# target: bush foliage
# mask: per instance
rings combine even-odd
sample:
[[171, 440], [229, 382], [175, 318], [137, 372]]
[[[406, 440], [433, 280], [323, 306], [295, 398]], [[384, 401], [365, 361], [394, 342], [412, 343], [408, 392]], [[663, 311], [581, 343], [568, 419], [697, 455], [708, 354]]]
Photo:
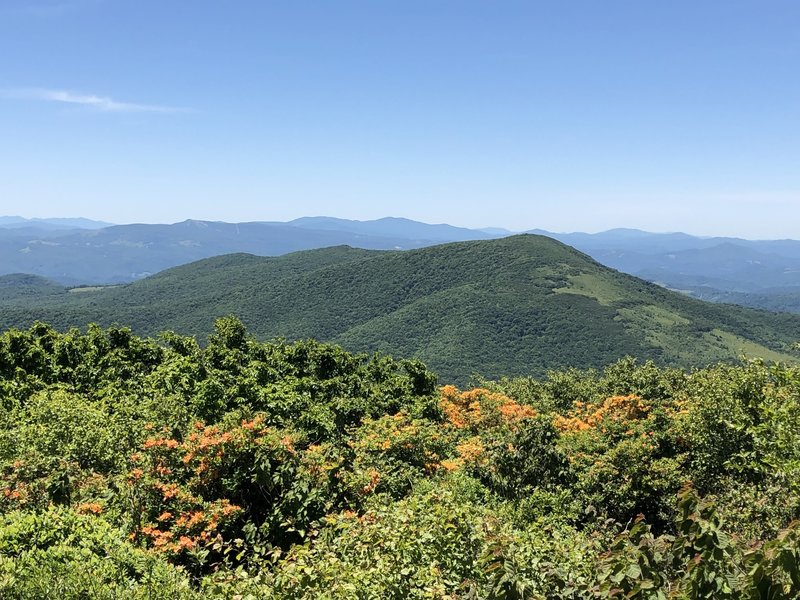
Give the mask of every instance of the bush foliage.
[[689, 372], [624, 359], [600, 371], [558, 371], [539, 379], [476, 380], [470, 389], [441, 386], [421, 362], [355, 354], [315, 341], [258, 343], [249, 336], [240, 320], [221, 318], [205, 345], [173, 333], [141, 339], [122, 326], [61, 333], [42, 323], [0, 335], [0, 594], [5, 598], [317, 598], [790, 599], [800, 592], [800, 368], [759, 362], [712, 366]]

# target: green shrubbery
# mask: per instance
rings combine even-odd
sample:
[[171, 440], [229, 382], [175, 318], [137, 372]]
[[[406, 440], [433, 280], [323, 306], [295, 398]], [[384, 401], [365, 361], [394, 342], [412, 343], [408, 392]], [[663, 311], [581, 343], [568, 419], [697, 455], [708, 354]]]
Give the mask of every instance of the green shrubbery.
[[602, 599], [797, 598], [800, 591], [800, 477], [800, 368], [754, 362], [687, 372], [623, 360], [603, 370], [551, 372], [546, 379], [478, 381], [473, 389], [437, 388], [434, 376], [419, 362], [354, 354], [315, 341], [255, 343], [237, 319], [225, 318], [205, 345], [169, 332], [157, 340], [138, 338], [122, 327], [60, 333], [43, 324], [0, 335], [0, 594], [5, 598], [505, 598]]
[[193, 598], [194, 594], [184, 573], [143, 548], [131, 544], [122, 530], [90, 511], [86, 514], [78, 514], [77, 510], [61, 506], [54, 506], [38, 511], [13, 511], [4, 513], [0, 522], [0, 596], [7, 599], [62, 598], [68, 600], [86, 598]]

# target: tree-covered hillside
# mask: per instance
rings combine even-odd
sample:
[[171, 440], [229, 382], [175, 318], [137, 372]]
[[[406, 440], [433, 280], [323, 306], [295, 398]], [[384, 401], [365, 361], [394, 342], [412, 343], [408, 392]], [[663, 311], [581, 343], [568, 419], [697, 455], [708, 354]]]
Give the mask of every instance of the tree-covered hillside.
[[40, 276], [24, 274], [11, 274], [0, 276], [0, 302], [20, 302], [24, 305], [27, 300], [34, 300], [51, 295], [60, 294], [66, 297], [66, 289], [54, 282]]
[[800, 451], [800, 368], [756, 362], [713, 366], [690, 372], [622, 360], [599, 371], [552, 371], [544, 377], [477, 381], [472, 389], [440, 385], [421, 362], [348, 352], [319, 342], [261, 343], [250, 338], [240, 320], [219, 319], [206, 345], [170, 332], [149, 340], [120, 327], [60, 333], [44, 323], [0, 335], [0, 597], [12, 600], [176, 599], [370, 599], [735, 600], [791, 600], [800, 596]]
[[105, 325], [124, 323], [143, 335], [170, 329], [203, 337], [215, 317], [236, 313], [259, 338], [318, 339], [342, 344], [345, 348], [417, 357], [429, 364], [447, 380], [463, 384], [475, 372], [487, 376], [544, 373], [549, 367], [597, 367], [629, 355], [663, 364], [687, 367], [722, 360], [734, 360], [740, 355], [793, 361], [799, 354], [792, 344], [800, 338], [800, 318], [696, 301], [604, 267], [570, 247], [542, 236], [524, 235], [495, 240], [457, 243], [404, 252], [378, 252], [339, 247], [268, 258], [240, 255], [223, 256], [175, 268], [130, 285], [98, 290], [76, 289], [68, 293], [6, 301], [0, 304], [0, 327], [27, 326], [37, 318], [61, 328], [95, 322]]
[[[17, 272], [36, 275], [69, 286], [115, 285], [139, 280], [165, 269], [228, 253], [250, 253], [260, 256], [277, 256], [292, 252], [346, 244], [357, 248], [392, 250], [420, 248], [441, 243], [498, 238], [515, 234], [500, 228], [469, 229], [443, 224], [433, 225], [393, 216], [365, 222], [329, 217], [304, 217], [286, 222], [258, 222], [230, 223], [192, 220], [171, 224], [140, 224], [114, 225], [82, 219], [23, 219], [19, 217], [0, 217], [0, 278]], [[800, 312], [797, 287], [800, 282], [800, 240], [748, 240], [735, 238], [697, 237], [683, 233], [659, 234], [630, 229], [617, 229], [596, 233], [556, 233], [535, 229], [526, 233], [544, 235], [579, 249], [606, 266], [706, 301], [731, 303], [774, 311]]]

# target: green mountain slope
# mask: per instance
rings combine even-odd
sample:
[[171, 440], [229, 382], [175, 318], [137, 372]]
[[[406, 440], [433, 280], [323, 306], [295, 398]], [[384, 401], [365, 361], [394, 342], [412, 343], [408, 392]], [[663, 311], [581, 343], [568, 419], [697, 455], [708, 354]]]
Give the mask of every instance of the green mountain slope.
[[211, 328], [214, 317], [230, 313], [238, 314], [253, 333], [262, 337], [317, 338], [358, 350], [375, 350], [423, 359], [447, 381], [464, 381], [473, 371], [489, 377], [533, 373], [564, 366], [600, 366], [627, 354], [665, 364], [688, 366], [735, 358], [741, 353], [770, 359], [795, 360], [800, 356], [791, 346], [800, 338], [800, 318], [694, 300], [604, 267], [575, 249], [543, 236], [525, 235], [495, 240], [454, 243], [406, 252], [380, 252], [337, 247], [266, 259], [247, 255], [228, 255], [178, 267], [124, 287], [44, 297], [23, 307], [6, 304], [0, 310], [0, 326], [25, 326], [36, 317], [60, 327], [85, 325], [89, 321], [130, 324], [138, 333], [150, 334], [167, 329], [204, 336]]
[[48, 279], [35, 275], [17, 273], [13, 274], [5, 275], [0, 276], [0, 302], [27, 302], [30, 298], [37, 299], [46, 296], [57, 294], [65, 294], [66, 290], [63, 286]]

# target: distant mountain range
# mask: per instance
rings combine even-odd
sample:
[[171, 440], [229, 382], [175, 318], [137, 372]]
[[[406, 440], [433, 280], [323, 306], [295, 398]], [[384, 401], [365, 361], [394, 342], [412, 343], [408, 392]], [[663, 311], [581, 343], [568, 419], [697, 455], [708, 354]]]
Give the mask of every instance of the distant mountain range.
[[499, 234], [484, 230], [479, 230], [457, 227], [445, 224], [427, 224], [403, 218], [389, 217], [367, 221], [348, 220], [329, 217], [304, 217], [286, 223], [286, 225], [314, 231], [329, 231], [343, 233], [349, 233], [376, 238], [403, 240], [409, 240], [419, 244], [428, 245], [432, 242], [440, 243], [447, 242], [487, 239], [511, 234], [511, 231]]
[[[230, 223], [189, 220], [180, 223], [112, 225], [86, 219], [26, 219], [0, 216], [0, 274], [23, 273], [39, 275], [69, 286], [118, 284], [134, 281], [171, 267], [222, 254], [244, 252], [262, 256], [276, 256], [296, 251], [340, 245], [377, 250], [408, 250], [448, 242], [500, 238], [513, 233], [499, 228], [469, 229], [443, 224], [432, 225], [407, 219], [389, 217], [371, 221], [348, 220], [329, 217], [306, 217], [287, 222]], [[694, 296], [715, 301], [729, 301], [757, 307], [800, 312], [800, 240], [753, 241], [736, 238], [698, 237], [682, 233], [659, 234], [630, 229], [615, 229], [600, 233], [556, 233], [540, 230], [528, 232], [548, 236], [579, 249], [605, 265]]]
[[596, 234], [575, 233], [567, 234], [545, 233], [549, 236], [580, 249], [605, 265], [696, 297], [712, 301], [732, 302], [759, 308], [800, 312], [800, 240], [750, 240], [720, 237], [696, 237], [681, 233], [659, 234], [633, 230], [618, 229]]
[[405, 252], [379, 252], [342, 246], [269, 258], [240, 254], [221, 256], [170, 269], [146, 279], [119, 287], [56, 289], [45, 278], [0, 277], [0, 328], [28, 325], [38, 318], [62, 328], [90, 323], [131, 325], [140, 334], [154, 334], [167, 329], [202, 337], [210, 332], [214, 318], [236, 313], [258, 337], [316, 338], [339, 343], [352, 350], [375, 351], [422, 358], [447, 381], [465, 382], [473, 372], [490, 377], [537, 373], [564, 366], [599, 367], [625, 355], [686, 367], [734, 359], [742, 352], [754, 357], [798, 361], [800, 354], [792, 344], [800, 338], [800, 317], [701, 302], [602, 266], [574, 249], [544, 236], [522, 235], [500, 239], [453, 243]]
[[446, 225], [429, 225], [405, 219], [388, 218], [364, 222], [319, 217], [298, 219], [287, 223], [277, 222], [230, 223], [189, 220], [174, 224], [131, 224], [88, 229], [54, 229], [50, 224], [42, 226], [32, 222], [19, 227], [0, 229], [0, 274], [23, 273], [40, 275], [66, 285], [97, 285], [127, 283], [175, 266], [201, 259], [236, 252], [245, 252], [263, 256], [276, 256], [300, 250], [342, 245], [369, 249], [404, 250], [429, 246], [445, 242], [490, 238], [490, 234]]
[[35, 218], [29, 219], [17, 216], [0, 216], [0, 228], [34, 228], [50, 230], [55, 229], [97, 229], [114, 225], [111, 223], [82, 218]]

